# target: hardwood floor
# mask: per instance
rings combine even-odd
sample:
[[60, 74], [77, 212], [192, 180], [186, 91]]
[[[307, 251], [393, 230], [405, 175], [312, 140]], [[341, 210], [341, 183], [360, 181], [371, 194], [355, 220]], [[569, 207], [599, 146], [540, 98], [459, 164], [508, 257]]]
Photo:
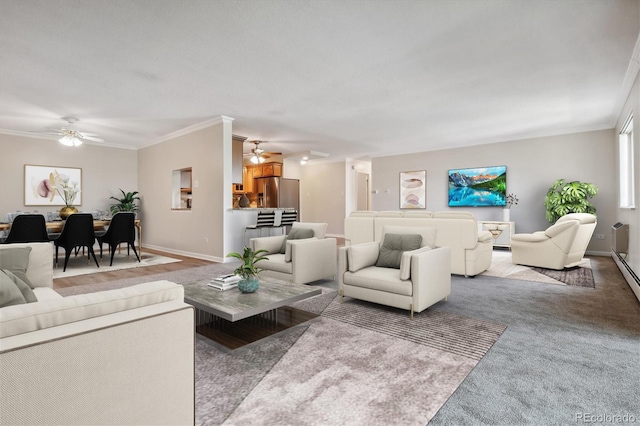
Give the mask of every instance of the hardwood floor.
[[178, 262], [166, 264], [144, 267], [105, 272], [100, 272], [88, 275], [75, 276], [66, 278], [58, 278], [53, 280], [53, 288], [57, 289], [70, 287], [92, 283], [98, 283], [143, 276], [169, 272], [214, 264], [215, 262], [204, 260], [173, 254], [163, 252], [146, 248], [142, 248], [146, 252], [153, 253], [174, 258], [181, 259], [183, 262]]

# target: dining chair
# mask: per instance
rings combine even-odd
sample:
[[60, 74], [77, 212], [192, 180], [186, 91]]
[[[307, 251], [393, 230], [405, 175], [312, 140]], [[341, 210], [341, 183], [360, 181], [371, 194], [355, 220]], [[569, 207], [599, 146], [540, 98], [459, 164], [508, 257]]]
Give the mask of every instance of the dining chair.
[[100, 257], [102, 260], [103, 254], [103, 243], [107, 243], [111, 254], [110, 259], [110, 265], [112, 267], [115, 250], [120, 243], [127, 243], [127, 256], [130, 252], [130, 248], [132, 248], [137, 258], [138, 262], [140, 262], [140, 258], [135, 247], [135, 215], [131, 212], [117, 212], [112, 218], [109, 226], [106, 232], [102, 235], [97, 236], [97, 240], [100, 247]]
[[46, 222], [44, 216], [40, 214], [20, 214], [14, 218], [10, 229], [9, 234], [3, 243], [5, 244], [16, 243], [43, 242], [49, 242], [49, 238], [47, 233]]
[[65, 248], [65, 258], [63, 272], [66, 270], [69, 258], [74, 249], [81, 247], [87, 247], [88, 253], [88, 260], [92, 256], [97, 266], [99, 265], [93, 249], [95, 241], [95, 235], [94, 231], [93, 218], [91, 214], [77, 213], [69, 216], [66, 220], [62, 230], [60, 236], [54, 240], [56, 260], [56, 266], [58, 262], [58, 255], [59, 247]]

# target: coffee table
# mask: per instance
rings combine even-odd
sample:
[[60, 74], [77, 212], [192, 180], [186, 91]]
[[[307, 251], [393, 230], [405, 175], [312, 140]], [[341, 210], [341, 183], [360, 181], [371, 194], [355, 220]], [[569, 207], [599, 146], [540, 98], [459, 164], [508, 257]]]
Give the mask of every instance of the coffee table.
[[196, 332], [219, 344], [224, 348], [233, 350], [297, 326], [318, 317], [318, 315], [288, 306], [288, 304], [320, 294], [321, 289], [303, 285], [295, 284], [272, 278], [260, 277], [260, 287], [255, 293], [242, 293], [236, 288], [222, 291], [208, 286], [210, 279], [184, 285], [185, 302], [196, 308]]

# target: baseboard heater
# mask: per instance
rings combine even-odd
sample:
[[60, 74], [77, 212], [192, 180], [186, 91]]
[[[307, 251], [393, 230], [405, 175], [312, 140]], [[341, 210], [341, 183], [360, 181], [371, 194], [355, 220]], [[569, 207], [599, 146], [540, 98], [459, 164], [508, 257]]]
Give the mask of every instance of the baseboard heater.
[[640, 300], [640, 279], [637, 274], [633, 271], [626, 261], [618, 252], [612, 251], [612, 257], [614, 261], [617, 265], [632, 290], [636, 296], [639, 302]]

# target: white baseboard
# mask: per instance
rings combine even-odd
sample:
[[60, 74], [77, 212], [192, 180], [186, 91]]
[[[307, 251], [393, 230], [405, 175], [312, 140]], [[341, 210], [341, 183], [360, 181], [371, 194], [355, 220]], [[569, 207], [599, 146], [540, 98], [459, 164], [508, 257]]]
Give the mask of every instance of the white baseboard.
[[233, 261], [233, 259], [227, 258], [220, 258], [216, 256], [205, 255], [200, 253], [196, 253], [179, 250], [174, 249], [160, 246], [149, 245], [144, 244], [143, 249], [148, 248], [169, 253], [190, 257], [205, 260], [222, 263], [229, 262]]
[[590, 256], [604, 256], [608, 257], [611, 256], [611, 252], [609, 251], [601, 252], [603, 251], [587, 251], [586, 250], [585, 255]]
[[627, 282], [631, 289], [634, 293], [640, 303], [640, 282], [635, 274], [624, 260], [620, 259], [616, 253], [612, 251], [610, 254], [616, 264]]

